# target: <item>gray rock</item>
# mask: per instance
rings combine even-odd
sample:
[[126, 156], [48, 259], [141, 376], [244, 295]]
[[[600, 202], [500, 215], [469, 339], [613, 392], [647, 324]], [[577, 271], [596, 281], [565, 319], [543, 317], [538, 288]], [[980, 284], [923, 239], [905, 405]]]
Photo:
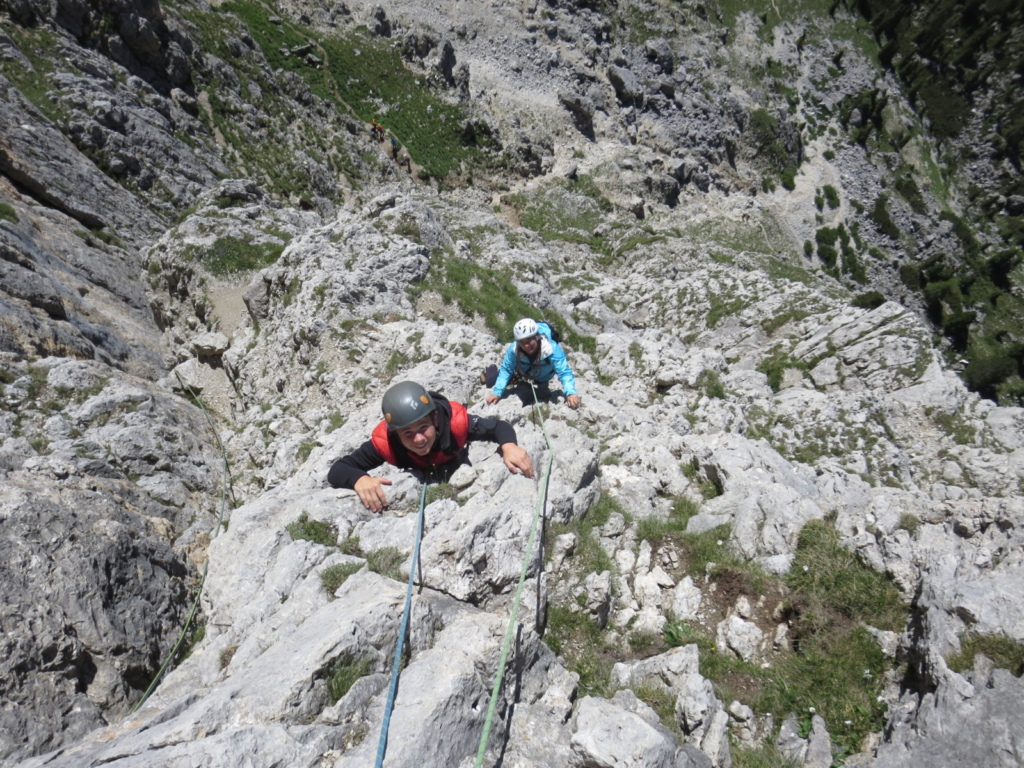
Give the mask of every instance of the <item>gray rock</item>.
[[621, 709], [612, 702], [587, 696], [580, 701], [575, 716], [575, 729], [571, 743], [573, 752], [583, 764], [610, 768], [617, 765], [634, 763], [655, 768], [669, 767], [674, 764], [676, 746], [674, 738], [668, 730], [637, 714]]

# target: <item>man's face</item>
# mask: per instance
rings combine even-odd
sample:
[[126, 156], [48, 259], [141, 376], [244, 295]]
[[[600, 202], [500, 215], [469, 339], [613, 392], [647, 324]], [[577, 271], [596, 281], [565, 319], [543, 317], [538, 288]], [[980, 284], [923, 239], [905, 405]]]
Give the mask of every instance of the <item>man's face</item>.
[[410, 452], [420, 456], [425, 456], [432, 450], [437, 434], [432, 413], [407, 426], [395, 431], [403, 446]]
[[523, 339], [518, 342], [518, 346], [521, 351], [530, 356], [536, 353], [539, 345], [539, 337], [535, 335], [530, 337]]

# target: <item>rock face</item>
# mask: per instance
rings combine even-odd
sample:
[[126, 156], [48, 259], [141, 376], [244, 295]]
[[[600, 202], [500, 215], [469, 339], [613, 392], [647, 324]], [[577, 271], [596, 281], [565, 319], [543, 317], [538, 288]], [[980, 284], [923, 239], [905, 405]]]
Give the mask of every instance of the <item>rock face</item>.
[[[897, 242], [869, 208], [940, 157], [896, 82], [837, 32], [849, 15], [770, 24], [767, 16], [718, 17], [699, 2], [601, 9], [590, 3], [459, 4], [457, 18], [430, 4], [284, 2], [272, 18], [249, 6], [13, 2], [0, 10], [0, 762], [21, 766], [367, 766], [376, 754], [413, 549], [421, 479], [384, 465], [389, 509], [376, 515], [324, 480], [332, 462], [362, 444], [378, 421], [380, 396], [393, 381], [414, 380], [515, 427], [540, 476], [511, 475], [490, 443], [471, 443], [467, 463], [428, 496], [415, 595], [385, 764], [421, 768], [474, 766], [511, 608], [520, 607], [483, 763], [516, 766], [730, 768], [736, 750], [772, 749], [799, 766], [828, 766], [848, 748], [856, 765], [1020, 765], [1021, 670], [997, 651], [1024, 644], [1024, 408], [1000, 406], [965, 389], [899, 270], [967, 246], [931, 189], [890, 199], [890, 213], [918, 242]], [[827, 522], [850, 559], [886, 574], [906, 604], [907, 624], [889, 629], [858, 624], [887, 671], [875, 694], [888, 709], [855, 733], [816, 710], [760, 712], [752, 688], [723, 700], [714, 664], [766, 670], [801, 652], [805, 629], [789, 591], [803, 533]], [[584, 401], [571, 411], [555, 382], [536, 405], [528, 385], [487, 406], [478, 373], [500, 357], [515, 319], [528, 312], [559, 326]], [[418, 90], [363, 99], [337, 68], [383, 42]], [[356, 115], [395, 126], [429, 96], [420, 127], [458, 128], [459, 146], [381, 142]], [[889, 124], [884, 163], [859, 132]], [[433, 178], [438, 153], [466, 159], [450, 176]], [[526, 555], [538, 508], [544, 512], [538, 544]], [[997, 649], [960, 659], [979, 637]], [[167, 660], [169, 668], [139, 711], [134, 710]], [[995, 233], [978, 232], [983, 247], [1003, 246]], [[949, 173], [949, 199], [968, 194]]]

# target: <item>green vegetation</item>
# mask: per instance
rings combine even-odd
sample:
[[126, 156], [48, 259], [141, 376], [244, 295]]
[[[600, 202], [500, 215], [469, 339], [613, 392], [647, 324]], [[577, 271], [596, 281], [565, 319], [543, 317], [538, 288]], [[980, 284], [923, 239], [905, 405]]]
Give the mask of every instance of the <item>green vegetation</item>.
[[961, 638], [961, 651], [948, 659], [949, 668], [957, 672], [962, 672], [972, 669], [976, 655], [981, 655], [990, 659], [995, 667], [1008, 670], [1017, 678], [1024, 676], [1024, 644], [1004, 635], [987, 635], [971, 632]]
[[594, 530], [606, 524], [613, 513], [624, 514], [624, 510], [615, 498], [609, 495], [603, 494], [583, 518], [569, 525], [552, 523], [547, 526], [545, 540], [545, 552], [550, 555], [555, 538], [567, 532], [573, 532], [579, 541], [573, 556], [574, 569], [582, 573], [614, 571], [614, 564], [597, 539]]
[[302, 512], [296, 521], [287, 525], [286, 529], [293, 540], [308, 540], [326, 546], [335, 546], [337, 542], [337, 529], [333, 524], [311, 519], [307, 512]]
[[756, 369], [767, 376], [767, 382], [774, 392], [779, 392], [786, 369], [796, 369], [806, 373], [810, 368], [807, 363], [794, 359], [787, 353], [775, 349], [771, 354], [761, 360]]
[[878, 196], [870, 213], [869, 217], [877, 226], [880, 232], [895, 240], [900, 238], [901, 232], [889, 214], [888, 205], [888, 196], [883, 193]]
[[[848, 275], [861, 284], [868, 282], [866, 271], [860, 261], [850, 235], [846, 229], [844, 224], [840, 224], [837, 228], [821, 227], [816, 232], [817, 254], [825, 265], [826, 271], [836, 277], [839, 273]], [[839, 251], [835, 250], [837, 241], [839, 245]], [[837, 271], [837, 257], [839, 261]]]
[[1024, 339], [1020, 335], [1020, 324], [1024, 317], [1024, 303], [1011, 288], [1009, 275], [1021, 263], [1021, 253], [1006, 249], [986, 257], [966, 221], [946, 211], [942, 216], [954, 224], [954, 231], [963, 247], [962, 261], [939, 254], [901, 272], [901, 277], [908, 287], [917, 287], [923, 294], [929, 317], [949, 340], [954, 351], [970, 362], [962, 374], [969, 387], [983, 396], [1011, 405], [1024, 401]]
[[345, 537], [339, 545], [339, 550], [344, 554], [355, 556], [362, 556], [361, 543], [360, 538], [356, 536]]
[[[616, 660], [615, 650], [609, 646], [597, 621], [574, 603], [552, 603], [548, 608], [545, 641], [555, 652], [565, 657], [571, 669], [580, 675], [580, 695], [611, 695], [610, 678], [611, 669]], [[613, 562], [598, 540], [595, 530], [606, 524], [613, 513], [623, 513], [622, 507], [613, 497], [604, 494], [582, 519], [568, 525], [550, 524], [546, 529], [544, 551], [550, 556], [555, 538], [570, 531], [575, 534], [578, 542], [570, 560], [573, 571], [580, 574], [615, 571]]]
[[388, 578], [398, 581], [403, 581], [400, 567], [407, 557], [397, 547], [388, 546], [373, 551], [366, 554], [366, 561], [368, 569]]
[[502, 201], [515, 208], [523, 226], [535, 232], [543, 239], [586, 244], [599, 251], [606, 248], [603, 238], [595, 232], [614, 208], [590, 176], [581, 175], [575, 179], [562, 179], [529, 193], [507, 194]]
[[238, 647], [237, 645], [230, 645], [221, 650], [219, 657], [219, 668], [222, 670], [226, 669], [229, 665]]
[[434, 502], [440, 500], [451, 500], [456, 501], [460, 490], [446, 481], [441, 483], [431, 483], [427, 488], [425, 503], [428, 506]]
[[613, 648], [609, 646], [598, 623], [593, 617], [570, 606], [559, 604], [553, 604], [548, 607], [545, 641], [552, 651], [566, 659], [569, 669], [579, 674], [579, 696], [590, 695], [608, 697], [612, 692], [610, 680], [612, 667], [616, 660]]
[[717, 371], [706, 369], [697, 377], [696, 386], [704, 391], [705, 395], [710, 398], [723, 399], [726, 397], [726, 390], [722, 383]]
[[[929, 206], [921, 187], [923, 182], [940, 203], [948, 198], [946, 188], [969, 157], [948, 140], [959, 135], [975, 107], [979, 133], [988, 145], [971, 150], [990, 156], [997, 173], [986, 181], [986, 189], [970, 186], [966, 208], [961, 212], [943, 211], [939, 216], [952, 224], [959, 247], [918, 266], [902, 265], [901, 278], [910, 289], [923, 291], [933, 323], [950, 342], [954, 354], [969, 361], [962, 374], [968, 386], [983, 396], [1008, 405], [1024, 404], [1024, 304], [1019, 289], [1024, 277], [1017, 268], [1024, 254], [1024, 213], [1004, 207], [1003, 200], [1024, 193], [1024, 179], [1018, 171], [1024, 145], [1024, 103], [1015, 97], [1011, 82], [1024, 65], [1024, 46], [1014, 31], [1024, 25], [1024, 8], [1020, 4], [991, 0], [967, 4], [953, 0], [913, 0], [898, 6], [878, 0], [842, 0], [841, 4], [861, 15], [870, 25], [879, 46], [879, 64], [893, 71], [918, 111], [927, 120], [929, 133], [939, 140], [941, 169], [924, 157], [925, 171], [907, 161], [898, 166], [892, 190], [919, 216], [929, 215]], [[881, 149], [901, 149], [917, 131], [905, 131], [898, 139], [884, 135], [885, 95], [871, 90], [844, 104], [844, 121], [855, 106], [866, 120], [860, 128], [849, 126], [853, 137], [864, 144], [870, 134], [877, 137]], [[902, 236], [889, 212], [890, 198], [881, 194], [869, 214], [881, 232], [897, 240]], [[974, 102], [983, 93], [984, 104]]]
[[322, 587], [325, 592], [333, 597], [335, 593], [346, 580], [364, 567], [363, 563], [342, 563], [329, 566], [319, 573]]
[[16, 211], [12, 205], [8, 203], [0, 203], [0, 220], [6, 220], [17, 225], [19, 222], [19, 218]]
[[795, 188], [795, 174], [798, 169], [796, 162], [798, 155], [795, 147], [788, 147], [781, 137], [779, 120], [763, 108], [758, 108], [750, 114], [746, 130], [750, 135], [752, 143], [758, 150], [757, 159], [760, 169], [771, 183], [772, 176], [779, 178], [784, 188], [791, 190]]
[[50, 120], [58, 125], [64, 124], [68, 117], [67, 109], [60, 99], [51, 99], [49, 95], [52, 88], [49, 80], [55, 71], [54, 62], [61, 61], [61, 48], [58, 35], [41, 25], [30, 29], [16, 24], [4, 24], [4, 31], [11, 35], [20, 52], [29, 60], [31, 66], [26, 68], [16, 56], [0, 58], [0, 72], [15, 85], [19, 92]]
[[[389, 133], [395, 135], [428, 177], [441, 179], [459, 171], [462, 163], [480, 163], [478, 146], [489, 143], [489, 135], [483, 124], [468, 132], [463, 130], [468, 121], [462, 111], [435, 96], [422, 76], [416, 76], [404, 65], [401, 49], [362, 30], [339, 36], [318, 37], [285, 19], [276, 24], [269, 21], [270, 11], [256, 2], [229, 2], [220, 7], [242, 19], [267, 58], [272, 70], [281, 69], [299, 74], [314, 94], [353, 115], [368, 125], [373, 117], [379, 119]], [[308, 50], [323, 62], [318, 65], [304, 50]]]
[[283, 251], [285, 246], [279, 243], [271, 242], [253, 243], [251, 236], [247, 235], [244, 239], [228, 236], [219, 237], [207, 251], [201, 251], [195, 246], [189, 246], [186, 253], [188, 257], [198, 256], [209, 271], [214, 275], [221, 276], [236, 273], [241, 271], [258, 270], [275, 263]]
[[894, 186], [895, 190], [908, 202], [914, 212], [920, 215], [926, 214], [928, 210], [927, 205], [921, 192], [911, 172], [905, 171], [897, 177]]
[[851, 302], [853, 306], [865, 309], [873, 309], [885, 303], [886, 299], [884, 295], [877, 291], [871, 291], [859, 294]]
[[416, 288], [416, 292], [435, 291], [440, 295], [445, 304], [456, 305], [468, 317], [480, 316], [488, 329], [500, 339], [507, 338], [515, 322], [522, 317], [550, 320], [562, 332], [563, 341], [575, 348], [593, 355], [597, 351], [595, 338], [576, 333], [561, 317], [544, 313], [522, 299], [512, 282], [510, 269], [495, 270], [486, 268], [468, 260], [450, 256], [438, 256], [432, 260], [432, 267], [427, 279]]
[[[824, 717], [840, 758], [859, 750], [864, 735], [882, 728], [886, 709], [878, 700], [886, 671], [893, 667], [864, 625], [898, 632], [904, 628], [909, 612], [896, 588], [883, 574], [873, 571], [840, 545], [838, 532], [824, 521], [812, 521], [801, 530], [791, 571], [784, 581], [789, 593], [785, 606], [790, 621], [792, 650], [776, 653], [768, 667], [742, 661], [731, 654], [718, 653], [711, 633], [683, 622], [670, 622], [663, 630], [664, 643], [674, 646], [696, 643], [700, 651], [701, 674], [713, 681], [722, 700], [735, 698], [737, 688], [744, 690], [757, 713], [773, 712], [778, 723], [789, 712], [808, 722], [812, 711]], [[779, 589], [767, 575], [756, 574], [743, 590], [747, 595], [762, 594]], [[734, 583], [746, 566], [719, 570], [716, 577]]]
[[795, 322], [803, 319], [809, 316], [809, 312], [802, 310], [792, 309], [794, 310], [787, 310], [773, 317], [763, 320], [760, 325], [762, 329], [765, 333], [770, 335], [776, 330], [791, 322]]
[[784, 757], [774, 743], [768, 742], [755, 747], [746, 747], [735, 743], [731, 746], [732, 768], [796, 768], [798, 764]]
[[906, 530], [912, 537], [920, 527], [920, 521], [918, 517], [908, 512], [903, 512], [900, 517], [897, 526], [897, 530]]
[[194, 625], [192, 632], [187, 636], [179, 649], [179, 654], [178, 658], [181, 660], [187, 659], [198, 645], [205, 637], [206, 627], [205, 623], [199, 622]]
[[372, 662], [370, 658], [362, 657], [346, 653], [341, 655], [333, 660], [328, 667], [317, 675], [326, 680], [329, 701], [331, 705], [336, 704], [350, 689], [356, 681], [368, 674]]

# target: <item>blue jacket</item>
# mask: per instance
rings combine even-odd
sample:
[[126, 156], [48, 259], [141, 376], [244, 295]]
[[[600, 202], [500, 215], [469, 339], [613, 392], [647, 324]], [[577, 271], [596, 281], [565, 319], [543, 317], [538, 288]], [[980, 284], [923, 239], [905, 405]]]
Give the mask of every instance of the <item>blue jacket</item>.
[[504, 356], [492, 393], [497, 396], [502, 396], [512, 375], [516, 373], [525, 378], [541, 383], [549, 381], [556, 374], [561, 382], [563, 392], [566, 396], [577, 394], [574, 376], [570, 368], [565, 354], [559, 344], [550, 338], [551, 330], [547, 323], [539, 322], [541, 350], [536, 361], [532, 361], [527, 357], [519, 352], [518, 345], [514, 342], [509, 345]]

